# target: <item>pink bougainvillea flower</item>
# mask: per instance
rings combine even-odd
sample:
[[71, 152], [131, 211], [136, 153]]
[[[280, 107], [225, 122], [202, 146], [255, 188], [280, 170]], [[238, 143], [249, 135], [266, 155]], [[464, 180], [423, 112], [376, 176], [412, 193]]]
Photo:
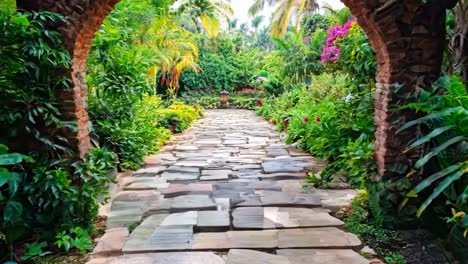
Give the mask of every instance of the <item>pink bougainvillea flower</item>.
[[320, 63], [324, 64], [329, 61], [332, 62], [338, 60], [340, 52], [339, 48], [335, 45], [335, 41], [339, 38], [344, 37], [348, 35], [352, 25], [357, 19], [349, 19], [343, 26], [338, 24], [334, 26], [329, 27], [327, 31], [327, 37], [325, 41], [325, 46], [322, 51]]
[[256, 78], [256, 80], [262, 82], [266, 81], [266, 78], [261, 76], [260, 76]]
[[316, 116], [315, 120], [317, 121], [315, 122], [319, 122], [317, 123], [321, 122], [321, 120], [319, 116]]
[[307, 123], [309, 120], [308, 116], [307, 118], [306, 116], [303, 120], [304, 123]]

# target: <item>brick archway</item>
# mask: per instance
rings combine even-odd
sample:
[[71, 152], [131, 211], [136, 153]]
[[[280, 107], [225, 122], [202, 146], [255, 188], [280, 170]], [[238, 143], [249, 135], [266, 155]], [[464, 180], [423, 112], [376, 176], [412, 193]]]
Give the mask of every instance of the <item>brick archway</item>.
[[30, 11], [45, 10], [59, 13], [67, 17], [67, 24], [57, 25], [57, 30], [61, 33], [64, 44], [70, 53], [72, 60], [72, 66], [66, 76], [72, 80], [72, 84], [71, 89], [62, 91], [60, 96], [61, 104], [60, 108], [62, 117], [66, 121], [74, 121], [77, 125], [77, 130], [65, 132], [70, 145], [81, 157], [91, 149], [89, 133], [89, 119], [87, 103], [86, 66], [86, 62], [95, 34], [108, 14], [112, 11], [114, 7], [121, 0], [17, 0], [17, 9]]
[[[398, 165], [406, 165], [418, 157], [418, 153], [407, 155], [401, 153], [405, 143], [414, 136], [413, 131], [396, 136], [395, 133], [406, 120], [413, 117], [408, 113], [397, 111], [394, 105], [404, 103], [411, 92], [427, 87], [440, 73], [445, 35], [445, 9], [452, 5], [456, 4], [456, 0], [433, 0], [425, 3], [421, 0], [342, 0], [356, 18], [368, 36], [373, 47], [377, 54], [378, 70], [377, 68], [375, 106], [376, 142], [375, 147], [379, 176], [392, 176]], [[67, 15], [69, 22], [58, 27], [63, 36], [64, 42], [73, 57], [73, 65], [69, 74], [74, 83], [71, 91], [62, 93], [62, 111], [64, 118], [78, 122], [78, 131], [70, 131], [68, 134], [71, 144], [81, 155], [90, 149], [87, 103], [87, 88], [85, 80], [86, 60], [94, 35], [108, 14], [120, 0], [17, 0], [19, 8], [27, 10], [47, 10]]]

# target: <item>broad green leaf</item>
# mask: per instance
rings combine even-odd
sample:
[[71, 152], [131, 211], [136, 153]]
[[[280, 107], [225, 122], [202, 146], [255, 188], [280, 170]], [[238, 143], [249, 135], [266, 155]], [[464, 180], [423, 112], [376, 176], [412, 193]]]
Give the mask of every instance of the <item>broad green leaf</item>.
[[463, 204], [464, 203], [468, 200], [468, 186], [467, 186], [464, 191], [464, 192], [460, 194], [457, 200], [457, 203]]
[[8, 154], [4, 154], [0, 155], [0, 166], [11, 165], [13, 165], [21, 163], [23, 159], [23, 155], [16, 153], [12, 153]]
[[466, 138], [463, 136], [458, 136], [456, 137], [451, 139], [447, 141], [435, 148], [430, 152], [424, 156], [424, 157], [417, 161], [414, 167], [417, 169], [421, 168], [423, 166], [433, 157], [437, 155], [444, 150], [450, 146], [454, 144], [464, 140]]
[[11, 200], [7, 202], [7, 203], [4, 210], [4, 217], [3, 217], [6, 222], [12, 221], [20, 217], [21, 217], [23, 210], [23, 206], [19, 203], [15, 201], [11, 201]]
[[455, 126], [444, 126], [446, 127], [442, 127], [435, 129], [430, 133], [412, 143], [409, 147], [409, 148], [413, 148], [418, 146], [429, 141], [433, 138], [449, 130]]
[[459, 170], [449, 176], [441, 182], [438, 185], [434, 190], [433, 192], [424, 202], [418, 209], [416, 214], [418, 218], [419, 217], [420, 217], [423, 212], [432, 202], [435, 199], [448, 187], [455, 181], [461, 178], [461, 176], [467, 171], [463, 170]]
[[5, 168], [0, 168], [0, 187], [1, 187], [5, 184], [10, 181], [10, 180], [13, 176], [11, 172], [10, 172]]
[[431, 185], [433, 183], [439, 179], [461, 168], [461, 164], [455, 164], [457, 165], [453, 165], [446, 168], [445, 169], [433, 174], [421, 182], [415, 187], [413, 191], [416, 193], [420, 192]]
[[7, 153], [8, 149], [9, 149], [6, 145], [0, 144], [0, 154], [3, 154]]
[[400, 133], [400, 132], [409, 128], [415, 125], [420, 124], [433, 119], [437, 119], [451, 114], [458, 111], [467, 111], [462, 107], [451, 107], [453, 108], [448, 108], [438, 112], [430, 114], [415, 120], [409, 122], [405, 124], [398, 129], [396, 133]]

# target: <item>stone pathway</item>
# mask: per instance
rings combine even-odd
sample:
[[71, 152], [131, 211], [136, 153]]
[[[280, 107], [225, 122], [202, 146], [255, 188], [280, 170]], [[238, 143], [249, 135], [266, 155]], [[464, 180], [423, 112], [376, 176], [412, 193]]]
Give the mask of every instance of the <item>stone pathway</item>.
[[174, 136], [169, 144], [165, 146], [159, 154], [147, 158], [144, 168], [127, 177], [118, 179], [122, 189], [113, 199], [108, 216], [107, 230], [95, 249], [89, 264], [142, 264], [146, 263], [177, 264], [244, 264], [248, 263], [279, 264], [326, 264], [331, 263], [363, 264], [369, 262], [355, 251], [362, 247], [359, 239], [354, 235], [343, 230], [343, 222], [331, 216], [330, 212], [349, 203], [356, 194], [354, 190], [306, 190], [302, 188], [308, 171], [318, 171], [325, 165], [303, 151], [284, 144], [273, 126], [250, 110], [211, 110], [187, 132]]

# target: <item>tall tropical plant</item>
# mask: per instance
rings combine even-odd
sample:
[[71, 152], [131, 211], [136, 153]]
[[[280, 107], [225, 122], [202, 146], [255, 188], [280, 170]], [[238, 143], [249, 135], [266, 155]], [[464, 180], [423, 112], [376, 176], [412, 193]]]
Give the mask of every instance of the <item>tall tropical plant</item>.
[[303, 15], [311, 13], [318, 9], [318, 5], [315, 0], [255, 0], [254, 4], [249, 8], [249, 14], [254, 15], [258, 14], [266, 5], [277, 5], [277, 6], [273, 14], [273, 19], [271, 28], [271, 32], [273, 36], [284, 36], [291, 21], [294, 16], [295, 20], [295, 24], [296, 28], [299, 28], [301, 19]]
[[[419, 102], [404, 106], [426, 114], [422, 117], [407, 123], [401, 127], [399, 131], [405, 130], [411, 127], [420, 126], [422, 133], [411, 142], [405, 152], [409, 152], [416, 148], [423, 148], [427, 150], [414, 165], [412, 169], [406, 176], [411, 180], [417, 183], [413, 190], [408, 193], [400, 205], [401, 209], [412, 198], [422, 197], [423, 201], [416, 213], [418, 217], [429, 207], [434, 205], [438, 199], [444, 206], [449, 205], [453, 213], [453, 220], [459, 219], [465, 229], [465, 237], [468, 230], [468, 146], [467, 140], [468, 130], [468, 95], [466, 88], [458, 77], [441, 77], [436, 83], [431, 91], [424, 91], [419, 97]], [[423, 181], [418, 181], [419, 176], [426, 176]]]
[[190, 33], [178, 25], [174, 19], [166, 16], [167, 17], [160, 17], [155, 23], [151, 30], [154, 35], [152, 39], [148, 44], [155, 48], [157, 52], [157, 61], [151, 71], [152, 76], [156, 79], [159, 72], [161, 75], [160, 83], [167, 86], [172, 96], [175, 96], [179, 87], [179, 79], [183, 70], [192, 70], [196, 72], [199, 70], [199, 66], [195, 63], [198, 58], [198, 48], [195, 42], [190, 37]]
[[217, 35], [221, 27], [221, 23], [224, 21], [229, 28], [230, 26], [230, 19], [234, 12], [229, 3], [224, 0], [179, 0], [174, 3], [173, 7], [175, 8], [177, 14], [185, 18], [184, 21], [190, 21], [195, 28], [197, 32], [201, 32], [202, 27], [209, 36], [214, 37]]

